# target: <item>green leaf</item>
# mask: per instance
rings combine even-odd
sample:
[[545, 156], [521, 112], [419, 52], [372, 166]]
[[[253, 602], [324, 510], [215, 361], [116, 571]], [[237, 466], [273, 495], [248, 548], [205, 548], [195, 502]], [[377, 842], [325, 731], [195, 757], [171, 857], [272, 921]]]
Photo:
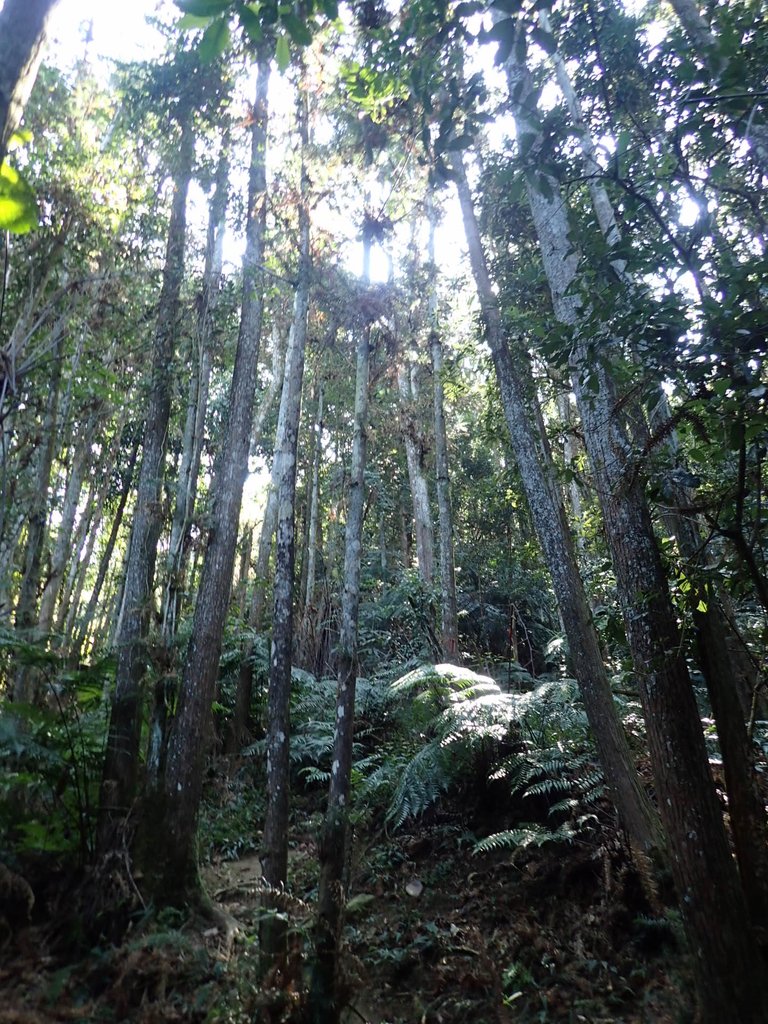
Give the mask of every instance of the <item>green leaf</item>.
[[466, 133], [455, 137], [450, 140], [445, 144], [444, 149], [446, 151], [458, 151], [467, 149], [471, 147], [473, 143], [473, 135]]
[[205, 31], [199, 46], [199, 52], [200, 60], [204, 63], [210, 63], [223, 53], [228, 47], [230, 43], [230, 31], [226, 19], [216, 19]]
[[491, 6], [507, 14], [516, 14], [522, 11], [524, 0], [494, 0]]
[[231, 6], [231, 0], [175, 0], [176, 5], [186, 14], [201, 17], [208, 17], [217, 16], [223, 13], [227, 8]]
[[280, 35], [277, 40], [275, 58], [280, 72], [284, 72], [290, 64], [291, 60], [290, 49], [286, 35]]
[[454, 10], [454, 15], [457, 19], [461, 18], [470, 17], [482, 10], [482, 5], [474, 0], [464, 0], [464, 2], [460, 2]]
[[325, 14], [331, 21], [335, 21], [338, 17], [338, 0], [320, 0], [320, 6]]
[[248, 6], [243, 6], [238, 11], [240, 23], [244, 31], [253, 42], [258, 43], [262, 41], [263, 37], [263, 32], [260, 19], [253, 9]]
[[534, 26], [531, 31], [531, 39], [540, 46], [547, 54], [552, 55], [557, 51], [557, 44], [553, 35], [538, 26]]
[[299, 46], [307, 46], [311, 44], [312, 40], [312, 32], [308, 24], [293, 14], [285, 14], [282, 20], [292, 40]]
[[371, 903], [375, 898], [372, 894], [364, 893], [360, 893], [351, 898], [346, 905], [345, 912], [347, 917], [351, 917], [358, 913]]
[[177, 29], [182, 30], [193, 30], [207, 27], [211, 21], [209, 17], [186, 14], [177, 22]]
[[0, 230], [7, 230], [16, 234], [25, 234], [38, 225], [38, 211], [34, 191], [20, 174], [6, 162], [0, 168]]
[[33, 137], [32, 132], [28, 129], [19, 129], [10, 136], [7, 147], [7, 152], [12, 152], [21, 147], [31, 142]]
[[496, 41], [498, 45], [495, 61], [497, 65], [501, 65], [505, 63], [511, 53], [517, 34], [517, 28], [516, 23], [511, 17], [495, 23], [486, 35], [487, 41]]

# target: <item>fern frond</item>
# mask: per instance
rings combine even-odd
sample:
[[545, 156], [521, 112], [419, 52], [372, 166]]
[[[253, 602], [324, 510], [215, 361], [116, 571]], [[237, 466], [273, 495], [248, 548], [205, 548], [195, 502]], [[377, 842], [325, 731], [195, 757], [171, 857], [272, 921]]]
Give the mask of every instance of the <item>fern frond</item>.
[[503, 849], [516, 849], [531, 846], [540, 846], [550, 838], [552, 833], [543, 826], [535, 823], [528, 823], [518, 828], [493, 834], [477, 842], [472, 851], [474, 855], [486, 852]]
[[473, 848], [473, 855], [500, 849], [522, 849], [533, 846], [539, 847], [548, 842], [572, 842], [577, 834], [569, 824], [565, 823], [557, 829], [552, 830], [535, 823], [525, 823], [518, 828], [494, 834], [478, 841]]
[[454, 777], [450, 770], [449, 761], [439, 743], [433, 742], [423, 747], [405, 766], [386, 815], [386, 821], [395, 828], [400, 827], [407, 819], [418, 817], [449, 787]]
[[545, 778], [527, 787], [524, 794], [525, 798], [541, 795], [547, 796], [558, 793], [566, 793], [570, 791], [571, 785], [567, 779], [561, 778]]

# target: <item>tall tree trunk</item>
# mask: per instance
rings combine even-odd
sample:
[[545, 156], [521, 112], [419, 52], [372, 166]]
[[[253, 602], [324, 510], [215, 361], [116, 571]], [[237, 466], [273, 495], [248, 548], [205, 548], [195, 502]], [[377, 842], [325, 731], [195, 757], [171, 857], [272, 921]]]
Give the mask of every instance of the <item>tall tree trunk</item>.
[[128, 412], [125, 407], [120, 414], [107, 447], [102, 448], [99, 462], [92, 479], [84, 509], [78, 520], [72, 550], [68, 575], [59, 595], [58, 609], [54, 631], [66, 646], [70, 646], [75, 617], [100, 531], [105, 501], [112, 485], [112, 470], [120, 451], [122, 432]]
[[85, 611], [78, 628], [77, 635], [72, 644], [71, 658], [74, 663], [79, 663], [82, 657], [82, 650], [94, 619], [115, 548], [125, 509], [133, 484], [134, 473], [139, 451], [140, 440], [137, 438], [134, 443], [124, 475], [117, 507], [114, 513], [107, 541], [101, 556], [95, 582]]
[[[751, 710], [740, 706], [740, 695], [754, 687], [753, 674], [742, 661], [730, 658], [729, 649], [738, 649], [738, 637], [723, 610], [714, 584], [702, 585], [696, 581], [703, 568], [706, 547], [695, 519], [669, 511], [664, 517], [675, 538], [693, 585], [689, 593], [689, 604], [696, 634], [701, 669], [705, 677], [717, 728], [724, 765], [731, 825], [742, 882], [754, 924], [761, 927], [768, 916], [768, 827], [764, 805], [758, 791], [750, 740], [745, 723]], [[589, 178], [592, 203], [603, 236], [610, 246], [616, 246], [622, 239], [612, 204], [603, 184], [595, 146], [583, 117], [580, 101], [573, 87], [564, 62], [556, 51], [553, 55], [558, 80], [579, 138]], [[641, 409], [626, 405], [628, 425], [642, 451], [648, 447], [651, 427], [666, 432], [664, 443], [671, 465], [681, 465], [677, 435], [666, 428], [673, 419], [667, 398], [660, 386], [650, 427]], [[659, 481], [674, 508], [692, 504], [690, 495], [667, 477]], [[613, 260], [613, 269], [636, 296], [637, 290], [623, 260]], [[548, 16], [542, 10], [538, 18], [545, 31], [552, 32]], [[633, 350], [633, 357], [639, 364], [642, 355]], [[685, 8], [689, 0], [676, 0]]]
[[[277, 486], [277, 522], [274, 599], [267, 716], [267, 807], [262, 845], [263, 880], [275, 891], [284, 889], [287, 877], [289, 794], [290, 774], [289, 753], [295, 547], [295, 487], [311, 268], [310, 243], [309, 187], [306, 165], [308, 140], [308, 101], [306, 86], [303, 81], [299, 86], [298, 127], [301, 143], [299, 226], [299, 260], [293, 322], [289, 339], [279, 421], [279, 440], [276, 455], [280, 470]], [[276, 966], [286, 954], [286, 931], [284, 918], [274, 908], [263, 917], [260, 929], [262, 970]], [[264, 901], [267, 908], [273, 906], [268, 893]]]
[[436, 216], [431, 185], [427, 200], [427, 211], [429, 223], [429, 295], [428, 299], [429, 343], [433, 383], [436, 483], [439, 523], [442, 626], [441, 639], [444, 656], [454, 663], [458, 657], [458, 617], [456, 592], [452, 510], [447, 435], [444, 406], [443, 367], [443, 351], [438, 319], [437, 272], [435, 261], [435, 224]]
[[[319, 845], [320, 876], [315, 934], [315, 960], [310, 991], [310, 1018], [313, 1024], [335, 1024], [340, 1014], [338, 983], [338, 950], [343, 922], [345, 895], [344, 875], [349, 841], [349, 805], [358, 651], [358, 629], [364, 508], [364, 482], [367, 447], [368, 397], [370, 369], [370, 325], [361, 330], [357, 346], [354, 423], [354, 430], [345, 541], [344, 582], [337, 661], [338, 680], [333, 755], [327, 808]], [[370, 236], [364, 232], [363, 282], [370, 282]]]
[[201, 289], [197, 301], [197, 328], [191, 341], [191, 359], [193, 370], [190, 377], [181, 457], [166, 565], [166, 582], [163, 606], [163, 641], [167, 648], [171, 648], [176, 632], [184, 588], [184, 570], [195, 503], [204, 436], [212, 358], [213, 315], [217, 304], [223, 261], [223, 246], [229, 190], [229, 134], [225, 131], [218, 160], [215, 188], [210, 204], [204, 269]]
[[[277, 462], [278, 436], [276, 429], [273, 462], [264, 513], [259, 538], [253, 585], [247, 619], [248, 630], [259, 630], [263, 627], [266, 604], [267, 582], [273, 539], [277, 524], [277, 479], [280, 471]], [[232, 724], [225, 742], [227, 753], [235, 753], [248, 738], [248, 726], [253, 690], [253, 659], [256, 645], [249, 639], [244, 645], [240, 663]], [[284, 345], [278, 329], [273, 326], [272, 338], [273, 346], [273, 359], [272, 381], [256, 418], [253, 435], [254, 439], [260, 438], [267, 412], [278, 393], [282, 396], [284, 386], [285, 356]]]
[[401, 352], [397, 370], [397, 380], [400, 399], [401, 431], [405, 448], [412, 504], [418, 569], [421, 580], [427, 586], [431, 586], [434, 572], [434, 551], [433, 534], [427, 482], [424, 467], [425, 447], [417, 413], [418, 390], [415, 365]]
[[322, 456], [323, 413], [324, 393], [323, 382], [317, 384], [316, 409], [313, 450], [306, 552], [306, 577], [301, 629], [300, 633], [305, 662], [314, 665], [316, 660], [314, 637], [316, 623], [315, 618], [315, 595], [317, 568], [317, 552], [319, 532], [320, 475]]
[[0, 15], [0, 164], [4, 160], [10, 138], [20, 123], [24, 108], [36, 79], [46, 39], [47, 21], [58, 0], [6, 0]]
[[[36, 614], [41, 578], [42, 555], [49, 508], [50, 480], [57, 435], [58, 410], [63, 362], [62, 345], [65, 328], [64, 319], [59, 319], [54, 327], [53, 358], [48, 397], [42, 428], [42, 443], [39, 447], [34, 486], [35, 500], [27, 526], [27, 536], [24, 561], [24, 574], [16, 610], [15, 621], [18, 630], [31, 631], [36, 622]], [[31, 702], [34, 698], [33, 676], [29, 666], [19, 666], [14, 680], [13, 699], [19, 702]]]
[[614, 702], [589, 604], [578, 569], [576, 556], [546, 438], [541, 437], [530, 405], [535, 394], [528, 359], [513, 361], [504, 337], [498, 301], [490, 279], [472, 201], [461, 160], [457, 157], [453, 162], [472, 267], [499, 386], [510, 438], [535, 527], [554, 585], [575, 671], [604, 772], [621, 820], [638, 854], [665, 845], [656, 813], [640, 783]]
[[186, 202], [194, 157], [194, 137], [190, 115], [188, 114], [182, 130], [180, 151], [174, 177], [174, 191], [152, 356], [151, 385], [133, 522], [125, 573], [121, 624], [116, 639], [118, 662], [101, 790], [98, 847], [105, 852], [116, 840], [115, 830], [125, 818], [135, 795], [138, 768], [141, 685], [145, 670], [146, 655], [145, 646], [159, 535], [162, 523], [161, 492], [168, 429], [180, 293], [183, 275], [186, 234]]
[[141, 861], [154, 897], [163, 902], [178, 905], [199, 895], [195, 842], [196, 824], [210, 730], [210, 711], [216, 685], [223, 630], [231, 587], [243, 487], [247, 471], [262, 323], [264, 242], [266, 226], [266, 163], [269, 63], [260, 57], [254, 111], [245, 256], [243, 263], [243, 298], [239, 335], [228, 405], [229, 410], [224, 441], [214, 468], [212, 524], [205, 553], [192, 630], [184, 667], [176, 716], [171, 727], [163, 777], [149, 796], [142, 826]]
[[83, 436], [72, 450], [70, 470], [67, 480], [50, 568], [41, 597], [38, 618], [38, 629], [41, 635], [49, 633], [52, 626], [56, 603], [72, 546], [72, 537], [75, 521], [83, 487], [92, 459], [92, 448], [97, 422], [96, 413], [84, 427]]
[[[765, 1020], [765, 996], [759, 983], [759, 956], [748, 922], [746, 903], [728, 845], [708, 765], [702, 730], [680, 641], [679, 632], [642, 485], [630, 459], [631, 448], [622, 426], [619, 401], [608, 367], [589, 349], [582, 334], [587, 330], [579, 295], [574, 291], [579, 258], [569, 242], [568, 219], [558, 182], [549, 176], [545, 193], [530, 176], [527, 192], [557, 319], [573, 330], [571, 376], [585, 435], [585, 443], [604, 520], [645, 719], [661, 814], [669, 837], [672, 869], [680, 898], [682, 915], [694, 957], [703, 1019], [714, 1022], [755, 1022]], [[513, 45], [506, 67], [512, 108], [519, 136], [528, 135], [530, 159], [535, 160], [544, 140], [531, 112], [536, 110], [529, 73]]]
[[171, 670], [175, 663], [174, 643], [186, 588], [187, 564], [204, 438], [212, 360], [213, 315], [217, 302], [223, 262], [223, 245], [229, 189], [229, 133], [225, 130], [218, 161], [214, 193], [210, 201], [203, 279], [197, 302], [197, 323], [190, 344], [192, 371], [189, 382], [181, 459], [177, 481], [174, 510], [165, 565], [165, 582], [162, 613], [162, 640], [164, 648], [164, 670], [155, 681], [146, 761], [149, 784], [155, 786], [165, 757], [170, 713], [174, 698], [174, 674]]

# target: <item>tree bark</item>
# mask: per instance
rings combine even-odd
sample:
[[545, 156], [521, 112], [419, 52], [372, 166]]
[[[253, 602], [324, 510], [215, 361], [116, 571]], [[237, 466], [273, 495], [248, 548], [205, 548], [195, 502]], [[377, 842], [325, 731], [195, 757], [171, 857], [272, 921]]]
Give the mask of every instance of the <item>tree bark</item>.
[[[317, 386], [317, 399], [314, 429], [314, 442], [312, 458], [311, 490], [309, 505], [309, 518], [307, 530], [306, 561], [306, 577], [302, 621], [300, 633], [305, 662], [314, 666], [316, 659], [314, 640], [315, 624], [315, 595], [317, 568], [317, 552], [319, 532], [320, 473], [322, 458], [323, 413], [324, 391], [322, 381]], [[311, 655], [308, 649], [312, 646]]]
[[178, 905], [200, 896], [195, 846], [196, 827], [206, 753], [210, 739], [210, 711], [216, 685], [223, 630], [229, 602], [244, 481], [247, 474], [263, 310], [263, 271], [267, 189], [266, 175], [269, 63], [260, 57], [254, 109], [241, 321], [228, 404], [229, 412], [224, 440], [214, 468], [212, 524], [207, 543], [192, 629], [183, 672], [176, 715], [171, 727], [163, 777], [148, 795], [139, 854], [153, 897], [164, 903]]
[[[306, 164], [308, 141], [308, 96], [303, 82], [299, 87], [298, 126], [301, 144], [299, 223], [299, 261], [293, 320], [285, 361], [285, 378], [281, 400], [276, 457], [280, 470], [276, 481], [277, 509], [276, 553], [274, 579], [274, 602], [267, 715], [267, 807], [262, 845], [262, 864], [264, 880], [273, 892], [284, 889], [287, 879], [290, 766], [289, 761], [295, 547], [295, 486], [311, 269], [310, 241], [309, 188]], [[278, 965], [287, 953], [285, 923], [267, 892], [263, 901], [268, 912], [262, 919], [260, 934], [262, 971]]]
[[443, 352], [441, 335], [439, 330], [437, 300], [437, 272], [435, 262], [434, 242], [436, 217], [431, 186], [427, 199], [427, 211], [429, 222], [429, 286], [428, 309], [429, 333], [428, 337], [432, 372], [435, 445], [435, 460], [440, 550], [441, 610], [442, 623], [441, 639], [444, 656], [453, 663], [458, 660], [458, 616], [456, 591], [452, 509], [447, 434], [444, 406], [443, 367]]
[[[36, 614], [41, 578], [42, 555], [49, 509], [50, 480], [57, 437], [58, 412], [63, 362], [62, 346], [65, 329], [64, 319], [59, 319], [54, 327], [53, 360], [46, 410], [42, 427], [42, 444], [40, 445], [34, 484], [35, 500], [28, 523], [24, 562], [24, 574], [16, 610], [15, 621], [17, 630], [27, 632], [32, 630], [36, 622]], [[34, 698], [33, 676], [29, 666], [20, 666], [14, 679], [13, 700], [19, 702], [32, 702]]]
[[534, 388], [527, 359], [514, 363], [504, 338], [498, 300], [491, 283], [474, 210], [462, 162], [456, 157], [453, 162], [469, 251], [488, 342], [494, 362], [510, 438], [539, 540], [551, 575], [569, 645], [575, 673], [606, 778], [620, 818], [635, 850], [640, 854], [665, 845], [658, 817], [640, 783], [613, 698], [587, 596], [578, 569], [575, 551], [546, 439], [540, 435], [530, 408]]
[[180, 292], [183, 277], [186, 234], [186, 202], [194, 157], [194, 137], [189, 113], [183, 126], [178, 163], [174, 176], [174, 191], [152, 356], [151, 385], [133, 522], [125, 573], [121, 624], [116, 640], [118, 662], [101, 790], [98, 847], [104, 853], [116, 839], [115, 829], [125, 817], [135, 796], [138, 768], [141, 685], [145, 670], [146, 657], [145, 646], [159, 535], [162, 521], [161, 490], [166, 449]]
[[176, 632], [184, 589], [185, 563], [197, 492], [197, 487], [204, 436], [212, 358], [213, 315], [217, 302], [223, 262], [223, 244], [229, 188], [229, 134], [224, 132], [217, 168], [215, 188], [210, 204], [204, 269], [201, 289], [197, 302], [197, 326], [191, 344], [191, 359], [193, 370], [190, 378], [180, 466], [177, 483], [175, 505], [166, 561], [166, 583], [163, 608], [163, 641], [168, 649], [172, 646]]
[[[278, 435], [276, 429], [273, 462], [264, 513], [259, 538], [252, 591], [247, 620], [249, 630], [260, 630], [263, 626], [267, 592], [267, 581], [273, 540], [277, 524], [277, 481], [279, 470], [277, 459]], [[232, 723], [226, 742], [227, 753], [235, 753], [247, 739], [253, 688], [253, 659], [255, 648], [254, 642], [250, 640], [244, 645], [240, 663]], [[272, 333], [273, 345], [273, 379], [260, 410], [254, 432], [254, 439], [260, 437], [266, 416], [265, 407], [270, 406], [278, 392], [282, 395], [284, 385], [285, 351], [279, 332], [275, 326]]]
[[10, 137], [17, 129], [37, 75], [46, 39], [47, 21], [58, 0], [6, 0], [0, 15], [0, 165], [5, 158]]
[[[698, 712], [681, 648], [679, 632], [642, 485], [630, 459], [631, 449], [623, 428], [615, 386], [605, 361], [588, 347], [586, 315], [576, 288], [579, 254], [570, 244], [567, 211], [556, 180], [548, 176], [546, 194], [529, 174], [528, 195], [556, 317], [573, 331], [571, 378], [585, 434], [585, 444], [604, 521], [644, 713], [661, 814], [669, 838], [672, 870], [679, 894], [683, 919], [694, 957], [703, 1020], [713, 1022], [757, 1022], [766, 1019], [765, 995], [756, 979], [760, 976], [759, 956], [748, 923], [747, 907], [728, 845], [710, 773]], [[512, 110], [519, 136], [528, 135], [530, 160], [535, 161], [543, 140], [534, 116], [533, 86], [527, 69], [513, 46], [506, 64]]]
[[[335, 1024], [340, 1014], [338, 983], [338, 949], [343, 921], [345, 894], [344, 874], [349, 842], [349, 800], [353, 742], [355, 697], [358, 654], [358, 629], [364, 508], [364, 482], [367, 448], [368, 395], [370, 370], [370, 325], [360, 331], [357, 347], [353, 446], [345, 540], [344, 582], [337, 662], [338, 677], [333, 755], [327, 808], [319, 845], [320, 876], [315, 934], [315, 957], [309, 997], [309, 1011], [312, 1024]], [[364, 235], [363, 280], [367, 284], [370, 280], [370, 239], [366, 231]]]
[[397, 370], [398, 391], [400, 398], [401, 431], [405, 448], [412, 505], [417, 561], [420, 577], [425, 586], [431, 586], [434, 573], [434, 544], [428, 490], [424, 464], [424, 442], [419, 424], [417, 411], [418, 387], [416, 380], [416, 368], [407, 356], [401, 352]]
[[155, 786], [164, 762], [170, 715], [174, 697], [174, 675], [171, 668], [175, 665], [174, 641], [184, 598], [191, 530], [193, 520], [204, 437], [212, 359], [213, 314], [217, 303], [223, 260], [223, 247], [229, 186], [229, 132], [225, 131], [218, 160], [215, 188], [210, 204], [204, 269], [201, 289], [197, 299], [197, 322], [190, 346], [193, 369], [189, 381], [181, 460], [176, 487], [175, 505], [166, 559], [161, 632], [164, 650], [164, 670], [155, 681], [146, 761], [149, 784]]

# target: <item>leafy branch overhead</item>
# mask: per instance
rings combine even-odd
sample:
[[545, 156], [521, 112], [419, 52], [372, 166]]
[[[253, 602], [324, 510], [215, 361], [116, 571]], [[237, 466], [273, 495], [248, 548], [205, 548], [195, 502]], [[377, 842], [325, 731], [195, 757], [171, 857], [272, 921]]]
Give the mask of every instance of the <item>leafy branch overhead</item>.
[[239, 0], [173, 0], [183, 13], [178, 25], [181, 29], [202, 31], [198, 47], [201, 61], [209, 62], [224, 54], [231, 45], [231, 26], [233, 22], [241, 29], [247, 47], [261, 51], [265, 48], [273, 54], [279, 69], [285, 72], [291, 61], [291, 45], [300, 49], [309, 45], [324, 20], [335, 21], [338, 17], [338, 0], [302, 0], [301, 4], [284, 4], [276, 1], [246, 3]]
[[[34, 190], [18, 170], [5, 160], [0, 167], [0, 231], [9, 231], [15, 234], [23, 234], [38, 226], [38, 209]], [[31, 141], [31, 132], [15, 132], [11, 139], [7, 149], [11, 152]]]

